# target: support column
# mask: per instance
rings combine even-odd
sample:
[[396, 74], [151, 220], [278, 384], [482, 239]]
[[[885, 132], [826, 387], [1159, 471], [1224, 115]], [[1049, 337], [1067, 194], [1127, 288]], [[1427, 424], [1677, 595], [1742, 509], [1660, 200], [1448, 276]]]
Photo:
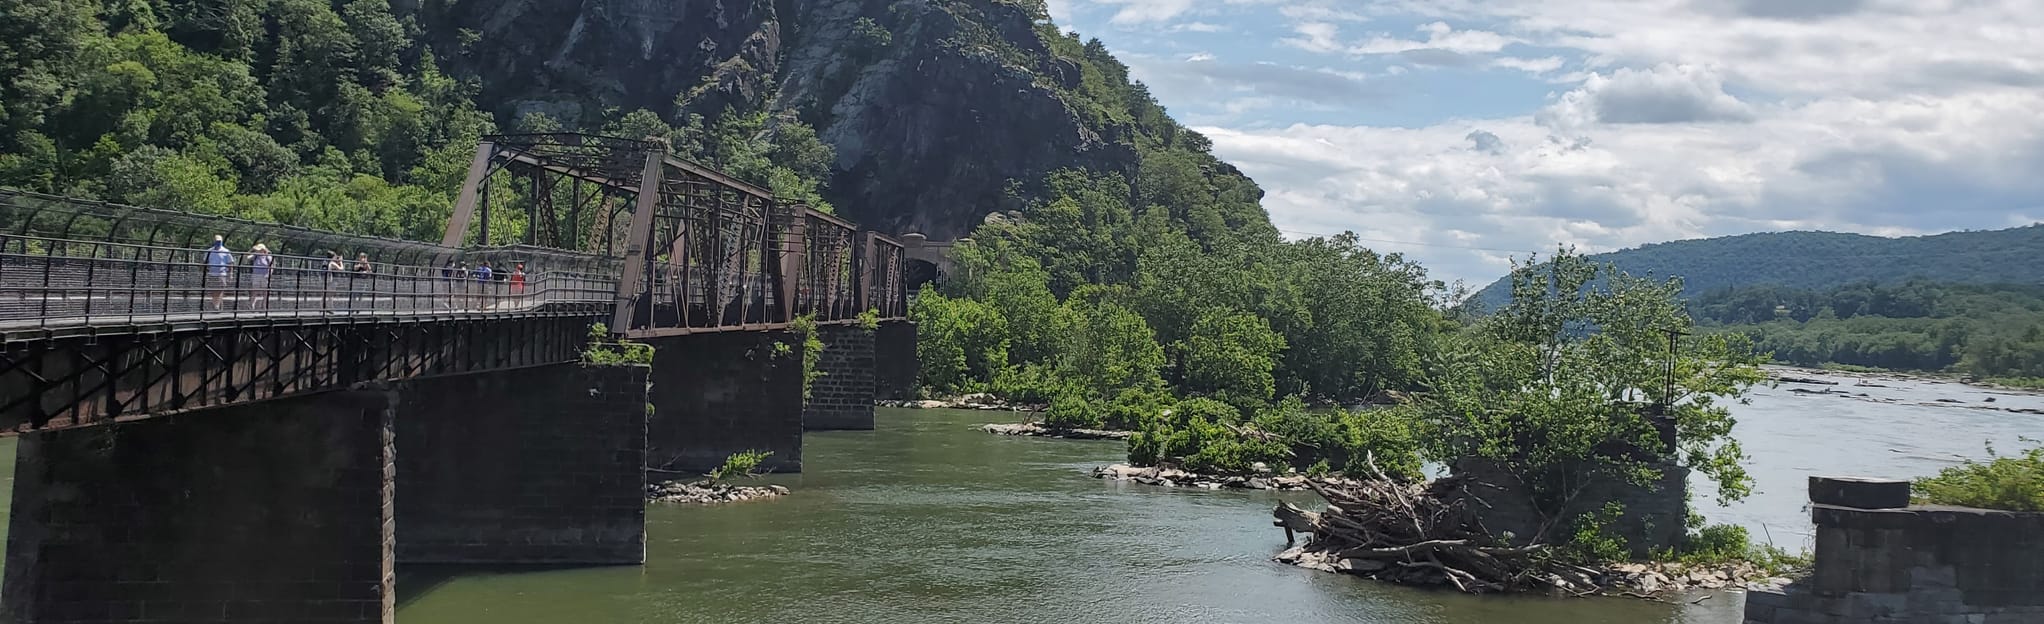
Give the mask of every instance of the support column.
[[340, 392], [201, 411], [128, 424], [27, 435], [19, 441], [2, 602], [11, 621], [23, 623], [102, 622], [253, 622], [390, 623], [393, 617], [393, 479], [390, 392], [378, 389]]
[[645, 560], [645, 454], [648, 368], [644, 366], [589, 366], [564, 364], [410, 381], [401, 385], [397, 421], [397, 560], [402, 563], [637, 565]]
[[875, 335], [875, 365], [876, 398], [888, 400], [907, 400], [915, 398], [917, 378], [920, 370], [916, 347], [917, 339], [917, 329], [915, 323], [908, 321], [892, 321], [881, 323]]
[[806, 430], [875, 430], [874, 403], [876, 384], [875, 331], [852, 325], [831, 325], [819, 327], [820, 340], [826, 345], [819, 359], [818, 369], [821, 375], [812, 382], [810, 396], [803, 415], [803, 425]]
[[701, 475], [722, 464], [730, 454], [749, 450], [769, 451], [774, 453], [761, 467], [776, 472], [800, 472], [803, 419], [801, 347], [798, 337], [789, 332], [726, 332], [700, 334], [651, 340], [656, 349], [652, 389], [653, 410], [649, 425], [647, 466]]

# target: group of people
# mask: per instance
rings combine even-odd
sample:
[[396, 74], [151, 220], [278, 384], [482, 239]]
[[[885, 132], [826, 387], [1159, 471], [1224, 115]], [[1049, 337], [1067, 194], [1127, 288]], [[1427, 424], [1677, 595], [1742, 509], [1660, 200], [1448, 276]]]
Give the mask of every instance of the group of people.
[[472, 270], [466, 263], [450, 260], [440, 270], [441, 281], [448, 306], [458, 309], [466, 305], [481, 309], [493, 306], [498, 295], [507, 294], [513, 298], [525, 295], [527, 276], [524, 263], [515, 263], [510, 271], [494, 270], [487, 261], [479, 262]]
[[[271, 301], [271, 279], [277, 268], [276, 260], [266, 245], [257, 242], [240, 258], [227, 246], [223, 236], [217, 235], [205, 254], [210, 310], [222, 310], [226, 293], [236, 290], [248, 292], [250, 309], [267, 309]], [[440, 272], [436, 307], [483, 309], [492, 306], [501, 295], [521, 296], [525, 294], [527, 277], [524, 262], [515, 263], [511, 271], [493, 270], [485, 260], [471, 270], [466, 263], [449, 260]], [[373, 297], [376, 269], [367, 252], [358, 253], [352, 264], [345, 262], [339, 252], [329, 251], [320, 273], [320, 309], [331, 307], [333, 293], [344, 288], [348, 293], [348, 307], [353, 308], [364, 295]], [[236, 266], [246, 266], [245, 281], [237, 273]]]

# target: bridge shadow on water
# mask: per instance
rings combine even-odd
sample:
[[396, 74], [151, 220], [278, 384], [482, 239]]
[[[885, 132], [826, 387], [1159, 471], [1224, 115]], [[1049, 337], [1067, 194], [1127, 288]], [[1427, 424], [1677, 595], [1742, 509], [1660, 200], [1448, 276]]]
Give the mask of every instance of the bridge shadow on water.
[[580, 565], [574, 564], [540, 565], [430, 564], [403, 564], [396, 568], [395, 590], [396, 608], [402, 609], [459, 579], [466, 577], [493, 576], [509, 576], [526, 574], [599, 569], [621, 567], [614, 565]]

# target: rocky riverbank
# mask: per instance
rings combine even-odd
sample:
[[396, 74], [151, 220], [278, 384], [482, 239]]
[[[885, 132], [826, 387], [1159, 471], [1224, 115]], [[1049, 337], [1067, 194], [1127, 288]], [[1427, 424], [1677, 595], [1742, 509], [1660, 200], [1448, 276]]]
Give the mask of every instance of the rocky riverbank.
[[664, 503], [691, 504], [720, 504], [778, 497], [788, 495], [791, 490], [781, 485], [756, 486], [739, 486], [723, 483], [716, 483], [705, 480], [692, 482], [670, 481], [648, 485], [647, 496], [649, 501]]
[[1018, 424], [987, 424], [980, 427], [983, 431], [999, 435], [1086, 440], [1127, 440], [1134, 432], [1124, 431], [1066, 428], [1050, 428], [1037, 423], [1020, 423]]
[[[1126, 464], [1115, 464], [1095, 469], [1092, 474], [1095, 478], [1133, 482], [1147, 485], [1209, 489], [1242, 489], [1287, 491], [1310, 489], [1304, 475], [1277, 475], [1265, 470], [1253, 475], [1209, 475], [1165, 467], [1139, 467]], [[1344, 478], [1323, 478], [1324, 482], [1339, 484], [1348, 483]]]
[[[1744, 562], [1714, 565], [1657, 563], [1618, 563], [1600, 569], [1579, 567], [1571, 572], [1576, 578], [1568, 579], [1569, 585], [1596, 588], [1592, 594], [1653, 599], [1661, 599], [1691, 591], [1754, 587], [1776, 587], [1787, 584], [1790, 579], [1773, 575], [1753, 564]], [[1313, 552], [1303, 545], [1286, 550], [1274, 557], [1276, 561], [1316, 570], [1374, 578], [1393, 571], [1397, 564], [1392, 559], [1342, 558], [1336, 552]]]
[[996, 411], [1043, 412], [1049, 408], [1045, 405], [1022, 404], [1009, 402], [987, 394], [973, 394], [955, 397], [921, 400], [895, 401], [884, 400], [876, 401], [876, 405], [883, 407], [893, 407], [915, 409], [950, 409]]

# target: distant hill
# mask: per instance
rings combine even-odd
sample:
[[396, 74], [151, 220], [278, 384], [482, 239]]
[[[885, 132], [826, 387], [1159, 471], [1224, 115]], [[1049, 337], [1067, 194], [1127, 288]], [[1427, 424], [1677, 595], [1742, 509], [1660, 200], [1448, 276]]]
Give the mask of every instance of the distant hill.
[[[1923, 278], [1945, 283], [2044, 285], [2044, 224], [2003, 230], [1954, 232], [1927, 236], [1892, 238], [1843, 233], [1803, 231], [1762, 233], [1661, 243], [1591, 256], [1597, 262], [1610, 262], [1633, 275], [1678, 276], [1684, 278], [1686, 297], [1731, 287], [1773, 285], [1800, 288], [1823, 288], [1857, 280], [1884, 283]], [[1492, 311], [1509, 300], [1509, 283], [1502, 278], [1479, 291], [1470, 301]]]

